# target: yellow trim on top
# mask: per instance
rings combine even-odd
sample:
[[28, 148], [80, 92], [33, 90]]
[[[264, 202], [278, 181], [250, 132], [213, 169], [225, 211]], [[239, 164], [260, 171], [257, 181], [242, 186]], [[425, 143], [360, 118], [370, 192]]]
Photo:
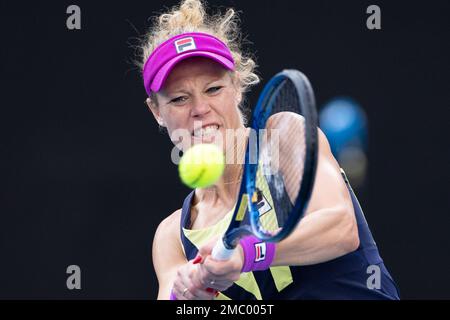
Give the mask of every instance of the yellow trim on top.
[[218, 296], [213, 299], [215, 300], [233, 300], [221, 292], [220, 291]]
[[[224, 216], [219, 222], [212, 226], [200, 229], [190, 229], [182, 228], [183, 232], [187, 239], [198, 248], [209, 242], [212, 238], [223, 235], [229, 225], [233, 215], [234, 208]], [[263, 195], [272, 208], [261, 216], [261, 223], [266, 230], [277, 230], [279, 227], [277, 217], [273, 204], [273, 200], [269, 187], [265, 178], [260, 169], [258, 169], [257, 176], [257, 187], [261, 190]], [[276, 287], [278, 291], [281, 291], [293, 282], [292, 274], [289, 266], [279, 266], [277, 267], [271, 267], [270, 271]], [[253, 273], [250, 272], [246, 273], [242, 273], [240, 279], [234, 283], [248, 292], [254, 295], [257, 300], [262, 300], [262, 295], [260, 289]], [[238, 222], [242, 220], [246, 211], [248, 197], [244, 193], [237, 218]], [[216, 300], [232, 300], [221, 292]]]
[[271, 266], [270, 271], [274, 280], [276, 288], [277, 288], [278, 292], [282, 291], [282, 290], [292, 283], [293, 283], [293, 279], [291, 271], [289, 266], [275, 266], [277, 267], [272, 267]]
[[183, 231], [186, 237], [198, 248], [207, 243], [210, 239], [219, 235], [223, 235], [227, 228], [230, 222], [232, 217], [233, 209], [228, 213], [216, 224], [212, 226], [206, 228], [198, 229], [187, 229], [183, 227]]
[[252, 294], [256, 297], [257, 300], [262, 300], [262, 295], [260, 289], [256, 280], [254, 276], [253, 272], [248, 272], [246, 273], [241, 273], [240, 279], [239, 280], [235, 282], [235, 284], [241, 287], [248, 292]]
[[236, 216], [236, 221], [241, 221], [244, 219], [247, 207], [248, 207], [248, 199], [247, 194], [243, 194], [239, 209], [239, 210]]

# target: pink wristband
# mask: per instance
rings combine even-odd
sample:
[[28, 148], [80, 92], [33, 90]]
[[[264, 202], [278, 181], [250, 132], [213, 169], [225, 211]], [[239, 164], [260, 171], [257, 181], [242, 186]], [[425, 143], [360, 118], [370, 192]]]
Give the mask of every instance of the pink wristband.
[[173, 291], [171, 291], [170, 298], [170, 300], [177, 300], [177, 298]]
[[245, 272], [265, 270], [269, 268], [274, 258], [275, 254], [275, 244], [270, 242], [264, 242], [254, 236], [248, 236], [241, 239], [240, 243], [243, 249], [244, 257], [244, 264], [241, 272]]

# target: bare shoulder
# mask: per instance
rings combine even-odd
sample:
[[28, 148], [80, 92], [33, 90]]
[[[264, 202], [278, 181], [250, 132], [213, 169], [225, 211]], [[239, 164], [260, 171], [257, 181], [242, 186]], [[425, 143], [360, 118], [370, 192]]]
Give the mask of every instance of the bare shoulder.
[[308, 211], [311, 212], [327, 207], [344, 207], [349, 209], [349, 211], [353, 212], [352, 202], [343, 178], [342, 177], [340, 167], [337, 161], [331, 151], [330, 145], [324, 133], [318, 128], [319, 147], [318, 154], [318, 161], [315, 181], [313, 191], [310, 202]]
[[272, 115], [268, 118], [266, 126], [269, 127], [281, 127], [279, 128], [285, 127], [289, 128], [289, 126], [294, 125], [299, 126], [303, 126], [305, 118], [301, 115], [297, 113], [289, 111], [283, 111]]
[[174, 212], [167, 217], [159, 224], [154, 237], [152, 249], [152, 255], [153, 265], [158, 279], [159, 287], [158, 297], [161, 298], [168, 299], [177, 268], [181, 265], [186, 262], [180, 238], [180, 229], [181, 209]]
[[174, 212], [166, 218], [159, 224], [154, 237], [152, 249], [153, 263], [159, 279], [161, 280], [161, 275], [170, 271], [174, 267], [186, 261], [180, 238], [180, 229], [181, 209]]
[[162, 221], [159, 225], [156, 231], [154, 238], [154, 246], [155, 243], [159, 244], [159, 242], [169, 241], [173, 241], [179, 238], [179, 231], [181, 216], [181, 209], [178, 209], [171, 214]]
[[337, 162], [333, 155], [331, 151], [331, 148], [328, 140], [326, 136], [320, 128], [318, 128], [319, 151], [319, 153], [320, 155], [329, 157], [334, 163], [335, 161], [337, 166]]

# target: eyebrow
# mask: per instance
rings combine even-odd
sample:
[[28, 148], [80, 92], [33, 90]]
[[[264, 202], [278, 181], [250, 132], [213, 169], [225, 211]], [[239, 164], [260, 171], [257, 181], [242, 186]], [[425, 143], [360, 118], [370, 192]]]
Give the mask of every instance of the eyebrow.
[[215, 82], [225, 80], [221, 78], [223, 77], [220, 78], [216, 78], [213, 80], [207, 82], [206, 85], [207, 86], [208, 86], [213, 83]]
[[[215, 82], [220, 81], [225, 81], [225, 77], [221, 76], [211, 76], [211, 80], [208, 80], [205, 85], [205, 88]], [[188, 94], [190, 93], [186, 90], [178, 86], [174, 86], [174, 89], [169, 91], [174, 92], [170, 94], [173, 95], [175, 95], [180, 93], [184, 94]], [[168, 94], [167, 90], [161, 90], [160, 93], [162, 93], [163, 96], [169, 98], [169, 94]]]
[[182, 89], [178, 89], [174, 90], [171, 90], [171, 93], [167, 92], [167, 90], [161, 90], [160, 93], [164, 97], [170, 99], [169, 95], [176, 95], [181, 93], [184, 94], [189, 94], [186, 90]]

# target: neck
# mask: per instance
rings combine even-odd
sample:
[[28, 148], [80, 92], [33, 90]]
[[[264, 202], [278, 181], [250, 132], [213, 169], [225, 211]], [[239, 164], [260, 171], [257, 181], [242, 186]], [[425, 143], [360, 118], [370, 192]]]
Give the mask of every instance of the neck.
[[242, 179], [243, 165], [227, 165], [221, 178], [212, 186], [207, 188], [199, 189], [195, 189], [196, 203], [200, 202], [207, 203], [214, 205], [218, 203], [222, 206], [226, 205], [225, 206], [229, 208], [233, 207], [236, 201], [236, 197], [238, 194]]
[[244, 136], [235, 140], [231, 147], [226, 150], [226, 164], [224, 172], [222, 176], [213, 186], [202, 189], [196, 189], [195, 193], [196, 199], [195, 203], [202, 202], [208, 203], [214, 205], [218, 203], [223, 206], [224, 205], [228, 208], [232, 208], [237, 201], [236, 197], [237, 197], [243, 176], [244, 162], [246, 147], [248, 130], [245, 130]]

